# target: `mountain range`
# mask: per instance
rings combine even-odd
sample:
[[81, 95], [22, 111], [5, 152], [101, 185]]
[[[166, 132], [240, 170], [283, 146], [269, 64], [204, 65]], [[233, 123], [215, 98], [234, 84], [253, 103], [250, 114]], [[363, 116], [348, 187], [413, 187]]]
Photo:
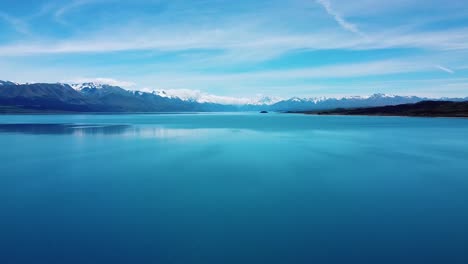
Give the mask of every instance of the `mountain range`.
[[[400, 96], [381, 94], [376, 94], [369, 96], [357, 96], [338, 98], [319, 97], [315, 98], [303, 98], [295, 97], [285, 100], [274, 100], [269, 97], [264, 97], [253, 103], [235, 105], [198, 101], [191, 98], [181, 98], [168, 94], [164, 91], [143, 92], [141, 91], [127, 90], [121, 87], [92, 82], [68, 84], [62, 83], [32, 83], [20, 84], [8, 81], [0, 81], [0, 112], [7, 112], [197, 112], [220, 111], [258, 111], [262, 110], [275, 111], [292, 111], [323, 110], [340, 108], [372, 107], [413, 103], [428, 100], [428, 98], [412, 96]], [[452, 101], [466, 101], [468, 98], [442, 98], [437, 100]]]

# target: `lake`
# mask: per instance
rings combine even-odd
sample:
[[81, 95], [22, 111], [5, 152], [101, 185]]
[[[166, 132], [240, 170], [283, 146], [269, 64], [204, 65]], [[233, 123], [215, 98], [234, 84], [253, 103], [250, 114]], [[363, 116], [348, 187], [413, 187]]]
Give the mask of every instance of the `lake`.
[[0, 263], [204, 263], [468, 263], [468, 119], [341, 116], [312, 116], [292, 114], [219, 113], [199, 114], [81, 115], [0, 115]]

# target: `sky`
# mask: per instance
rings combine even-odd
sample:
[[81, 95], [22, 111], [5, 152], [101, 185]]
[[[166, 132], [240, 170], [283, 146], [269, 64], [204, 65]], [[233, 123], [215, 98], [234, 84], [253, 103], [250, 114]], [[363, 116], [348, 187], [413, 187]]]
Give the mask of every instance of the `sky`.
[[283, 98], [295, 96], [304, 97], [362, 95], [381, 93], [435, 97], [447, 97], [468, 96], [468, 1], [464, 0], [259, 0], [128, 0], [0, 0], [0, 79], [18, 82], [75, 82], [94, 81], [105, 82], [134, 90], [167, 90], [174, 94], [191, 95], [217, 95], [220, 99], [251, 98], [265, 95]]

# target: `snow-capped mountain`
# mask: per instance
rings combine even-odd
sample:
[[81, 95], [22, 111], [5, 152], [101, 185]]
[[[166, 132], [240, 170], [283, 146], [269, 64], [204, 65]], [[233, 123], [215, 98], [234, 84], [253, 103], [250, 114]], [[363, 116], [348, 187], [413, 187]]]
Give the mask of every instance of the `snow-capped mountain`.
[[259, 96], [255, 98], [251, 104], [254, 105], [272, 105], [285, 99], [282, 99], [284, 98], [273, 96]]
[[176, 98], [180, 99], [184, 101], [202, 103], [210, 103], [228, 105], [271, 105], [278, 102], [283, 99], [279, 97], [275, 97], [259, 95], [251, 98], [243, 97], [221, 96], [207, 93], [197, 90], [181, 89], [177, 89], [171, 90], [155, 90], [151, 92], [162, 97], [171, 98]]
[[121, 87], [100, 82], [88, 82], [67, 84], [63, 83], [33, 83], [19, 84], [7, 81], [0, 81], [0, 105], [8, 105], [37, 108], [43, 110], [90, 111], [146, 112], [169, 111], [256, 111], [260, 110], [279, 111], [292, 111], [325, 110], [340, 108], [349, 108], [382, 106], [415, 103], [427, 100], [466, 101], [468, 98], [452, 98], [430, 99], [424, 97], [391, 95], [379, 93], [368, 96], [348, 96], [339, 98], [319, 97], [312, 97], [308, 98], [294, 97], [284, 100], [278, 97], [273, 97], [258, 95], [251, 98], [243, 97], [232, 97], [215, 95], [195, 90], [166, 90], [142, 91], [128, 90]]
[[414, 103], [428, 99], [423, 97], [409, 96], [400, 96], [377, 93], [369, 96], [350, 96], [338, 98], [317, 97], [309, 98], [303, 98], [295, 97], [281, 101], [271, 106], [272, 110], [283, 111], [315, 110], [339, 108], [345, 108], [366, 107]]
[[17, 85], [17, 83], [12, 82], [8, 81], [4, 81], [0, 80], [0, 86], [7, 85]]
[[170, 92], [166, 92], [165, 90], [152, 90], [151, 93], [158, 96], [166, 98], [177, 98], [186, 101], [194, 101], [190, 98], [192, 97], [179, 96], [175, 95], [169, 91]]
[[80, 91], [84, 89], [101, 89], [104, 87], [109, 86], [111, 85], [94, 82], [86, 82], [84, 83], [73, 83], [69, 84], [72, 88], [78, 91]]

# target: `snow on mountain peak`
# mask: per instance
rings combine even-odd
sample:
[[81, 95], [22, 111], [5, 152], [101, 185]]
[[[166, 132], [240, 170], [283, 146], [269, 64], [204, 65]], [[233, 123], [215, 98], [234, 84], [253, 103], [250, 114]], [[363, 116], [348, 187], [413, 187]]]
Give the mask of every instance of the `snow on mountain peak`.
[[258, 95], [254, 98], [253, 98], [250, 104], [255, 105], [271, 105], [283, 100], [283, 98], [275, 96], [268, 96]]
[[64, 83], [68, 83], [71, 87], [79, 91], [80, 90], [85, 89], [83, 88], [99, 89], [112, 86], [113, 87], [131, 87], [135, 85], [134, 83], [125, 81], [117, 80], [109, 78], [81, 78], [77, 79], [65, 81], [64, 82]]
[[299, 103], [312, 103], [316, 104], [326, 100], [328, 100], [331, 98], [323, 97], [313, 97], [307, 98], [293, 97], [288, 100], [289, 101]]
[[78, 91], [79, 91], [86, 88], [91, 89], [101, 89], [106, 86], [108, 86], [107, 84], [92, 82], [86, 82], [84, 83], [74, 83], [70, 84], [71, 87]]
[[6, 81], [0, 80], [0, 85], [17, 85], [19, 84], [14, 82], [8, 81]]
[[177, 98], [182, 99], [177, 96], [172, 95], [168, 93], [164, 90], [153, 90], [151, 93], [158, 96], [168, 98], [175, 98], [173, 97]]
[[388, 94], [381, 93], [376, 93], [372, 95], [368, 98], [393, 98], [397, 96]]
[[245, 97], [241, 97], [221, 96], [207, 93], [199, 90], [181, 89], [170, 89], [166, 90], [154, 90], [150, 93], [163, 97], [170, 98], [176, 98], [180, 99], [184, 101], [191, 101], [201, 103], [209, 103], [231, 105], [271, 105], [282, 100], [283, 99], [279, 97], [258, 95], [254, 97], [250, 98]]

